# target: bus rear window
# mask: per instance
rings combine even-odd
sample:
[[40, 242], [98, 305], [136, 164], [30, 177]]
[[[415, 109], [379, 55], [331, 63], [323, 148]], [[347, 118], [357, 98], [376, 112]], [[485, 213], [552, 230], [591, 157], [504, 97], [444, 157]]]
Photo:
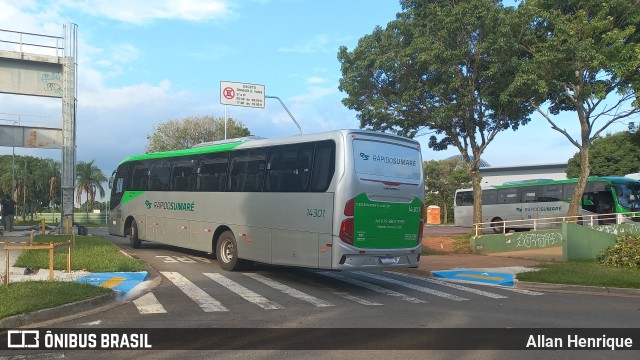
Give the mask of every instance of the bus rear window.
[[422, 166], [420, 152], [417, 147], [410, 147], [383, 142], [355, 139], [353, 143], [355, 170], [358, 175], [372, 175], [391, 178], [418, 180], [421, 178]]

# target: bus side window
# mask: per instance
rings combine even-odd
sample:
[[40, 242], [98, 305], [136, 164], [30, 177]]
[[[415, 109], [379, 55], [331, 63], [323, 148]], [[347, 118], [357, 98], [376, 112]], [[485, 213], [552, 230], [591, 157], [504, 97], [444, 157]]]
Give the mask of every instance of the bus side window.
[[330, 140], [316, 142], [312, 170], [310, 192], [325, 192], [329, 187], [335, 171], [335, 143]]
[[499, 189], [498, 192], [498, 203], [501, 204], [512, 204], [519, 203], [520, 201], [518, 194], [518, 190], [514, 188], [513, 189], [509, 188], [511, 189]]
[[482, 190], [482, 205], [493, 205], [497, 203], [497, 191], [492, 189]]
[[521, 202], [526, 203], [530, 203], [537, 202], [537, 195], [539, 191], [538, 187], [525, 187], [521, 189]]
[[310, 170], [314, 143], [304, 143], [300, 144], [272, 147], [269, 151], [268, 172], [264, 190], [274, 192], [307, 192], [309, 187]]
[[148, 166], [146, 161], [138, 161], [131, 164], [131, 177], [127, 187], [128, 189], [142, 191], [147, 190], [148, 176], [149, 171]]
[[538, 201], [543, 202], [549, 202], [562, 201], [563, 197], [562, 192], [562, 185], [544, 185], [542, 188], [542, 193]]
[[230, 191], [247, 192], [261, 192], [263, 186], [266, 169], [266, 149], [251, 149], [247, 150], [236, 151], [231, 154], [230, 187]]

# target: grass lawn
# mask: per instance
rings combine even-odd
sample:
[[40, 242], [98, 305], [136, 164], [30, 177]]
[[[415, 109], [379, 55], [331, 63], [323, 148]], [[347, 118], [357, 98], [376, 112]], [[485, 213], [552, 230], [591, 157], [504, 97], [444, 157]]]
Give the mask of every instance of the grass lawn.
[[[0, 286], [0, 319], [10, 316], [26, 313], [91, 298], [111, 292], [113, 290], [83, 283], [56, 281], [27, 281], [10, 283], [8, 287]], [[92, 272], [133, 272], [145, 270], [145, 265], [141, 260], [132, 258], [123, 254], [117, 246], [100, 236], [76, 236], [75, 243], [72, 247], [71, 256], [72, 270], [86, 270]], [[16, 261], [15, 266], [45, 269], [49, 268], [49, 250], [23, 250]], [[65, 242], [71, 240], [71, 236], [46, 235], [34, 236], [34, 243]], [[58, 270], [66, 270], [67, 249], [60, 249], [55, 251], [54, 258], [54, 268]]]
[[21, 314], [30, 313], [39, 310], [56, 307], [65, 304], [82, 300], [93, 298], [100, 295], [111, 293], [111, 289], [99, 287], [84, 283], [55, 281], [51, 282], [45, 281], [28, 281], [22, 282], [10, 283], [8, 287], [0, 286], [0, 319]]
[[632, 288], [640, 288], [640, 271], [627, 268], [621, 268], [605, 267], [594, 261], [578, 261], [546, 264], [542, 266], [541, 270], [537, 271], [521, 273], [517, 275], [517, 280], [526, 281], [547, 283], [592, 286], [605, 287]]
[[[71, 266], [72, 270], [85, 270], [91, 272], [129, 272], [144, 271], [145, 267], [143, 261], [125, 256], [116, 245], [102, 237], [93, 235], [94, 236], [75, 236], [75, 243], [72, 247], [71, 256]], [[14, 266], [45, 269], [49, 269], [49, 254], [48, 250], [23, 250], [16, 262]], [[41, 235], [34, 237], [34, 243], [47, 243], [52, 242], [57, 243], [71, 240], [71, 235]], [[54, 258], [54, 269], [59, 270], [66, 270], [67, 249], [60, 249], [55, 251]]]

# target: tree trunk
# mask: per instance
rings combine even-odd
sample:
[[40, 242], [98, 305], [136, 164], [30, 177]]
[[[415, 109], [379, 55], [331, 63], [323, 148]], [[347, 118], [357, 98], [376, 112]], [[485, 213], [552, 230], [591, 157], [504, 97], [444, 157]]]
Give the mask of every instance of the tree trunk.
[[474, 200], [473, 205], [473, 223], [477, 224], [482, 222], [482, 201], [481, 178], [478, 167], [476, 164], [470, 172], [473, 191]]
[[570, 221], [577, 221], [577, 217], [582, 204], [582, 197], [590, 173], [589, 158], [589, 153], [590, 147], [583, 142], [583, 145], [580, 150], [580, 173], [577, 184], [568, 209], [567, 216], [571, 216], [575, 218], [570, 219]]

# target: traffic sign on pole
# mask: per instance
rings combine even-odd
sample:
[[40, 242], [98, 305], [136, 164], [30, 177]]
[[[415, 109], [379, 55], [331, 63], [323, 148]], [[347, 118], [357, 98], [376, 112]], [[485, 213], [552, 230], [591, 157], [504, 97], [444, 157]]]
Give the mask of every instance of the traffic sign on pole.
[[265, 86], [256, 84], [240, 83], [225, 81], [220, 81], [220, 104], [227, 105], [260, 108], [264, 108], [265, 104]]

